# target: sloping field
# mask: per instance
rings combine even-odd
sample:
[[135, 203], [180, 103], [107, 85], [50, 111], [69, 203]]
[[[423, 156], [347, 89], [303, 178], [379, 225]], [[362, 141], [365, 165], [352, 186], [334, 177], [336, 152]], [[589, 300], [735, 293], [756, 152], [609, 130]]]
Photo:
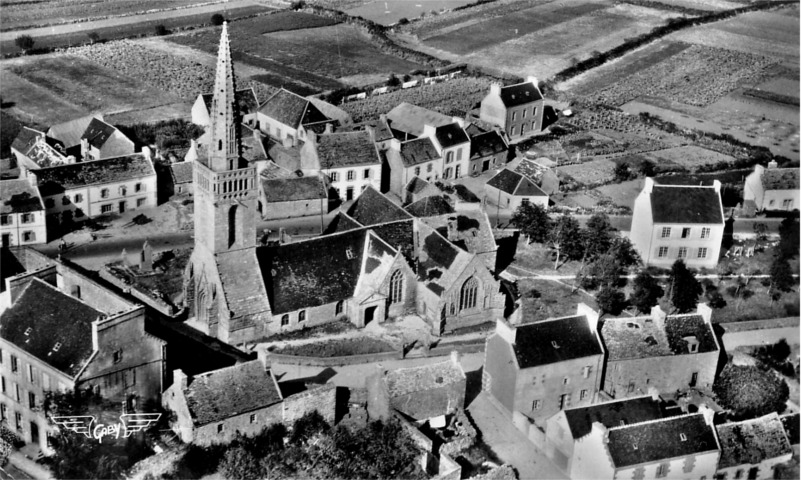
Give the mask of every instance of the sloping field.
[[415, 1], [409, 0], [373, 0], [351, 9], [346, 10], [345, 13], [354, 16], [359, 16], [383, 25], [391, 25], [403, 18], [410, 20], [431, 12], [439, 12], [443, 10], [448, 10], [471, 3], [472, 0], [419, 0]]

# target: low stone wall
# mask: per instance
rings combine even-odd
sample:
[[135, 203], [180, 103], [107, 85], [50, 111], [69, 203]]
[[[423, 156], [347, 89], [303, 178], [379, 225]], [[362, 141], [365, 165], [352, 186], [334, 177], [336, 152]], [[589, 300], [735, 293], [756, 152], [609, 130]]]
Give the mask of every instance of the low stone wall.
[[726, 351], [731, 352], [739, 346], [747, 346], [773, 344], [784, 338], [790, 343], [797, 343], [800, 334], [798, 317], [783, 318], [720, 324], [724, 331], [721, 340]]
[[485, 351], [485, 342], [483, 339], [480, 343], [470, 344], [445, 344], [432, 348], [427, 351], [427, 356], [442, 356], [449, 355], [453, 350], [458, 351], [460, 354], [477, 353]]
[[283, 404], [283, 424], [290, 425], [306, 414], [316, 410], [329, 424], [333, 425], [335, 420], [336, 400], [336, 386], [330, 383], [322, 386], [292, 395], [284, 399]]
[[294, 365], [320, 367], [338, 366], [369, 363], [391, 360], [399, 360], [403, 359], [403, 350], [396, 351], [357, 355], [333, 357], [322, 357], [300, 356], [267, 352], [267, 361], [271, 364]]

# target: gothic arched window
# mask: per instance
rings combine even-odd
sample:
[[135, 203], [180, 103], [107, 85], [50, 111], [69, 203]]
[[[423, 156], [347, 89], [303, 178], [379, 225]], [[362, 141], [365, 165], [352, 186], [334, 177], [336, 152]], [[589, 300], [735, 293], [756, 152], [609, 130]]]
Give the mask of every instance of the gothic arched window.
[[401, 270], [396, 270], [392, 275], [390, 279], [389, 303], [393, 304], [401, 302], [403, 298], [403, 275]]
[[340, 300], [336, 305], [335, 315], [337, 316], [341, 315], [344, 311], [344, 301]]
[[237, 214], [237, 205], [233, 205], [229, 210], [228, 215], [228, 247], [233, 246], [236, 241], [236, 232], [237, 222], [236, 218]]
[[473, 277], [471, 277], [465, 281], [461, 288], [460, 301], [460, 310], [474, 308], [476, 305], [478, 290], [478, 281]]

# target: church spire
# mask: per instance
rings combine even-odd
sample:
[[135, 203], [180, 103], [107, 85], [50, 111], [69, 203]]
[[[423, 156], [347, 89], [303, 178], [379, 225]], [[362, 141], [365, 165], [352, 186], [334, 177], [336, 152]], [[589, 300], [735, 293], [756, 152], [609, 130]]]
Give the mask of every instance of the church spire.
[[235, 100], [235, 91], [234, 76], [228, 34], [227, 22], [223, 22], [222, 30], [218, 53], [210, 123], [210, 141], [208, 151], [209, 167], [215, 171], [224, 171], [238, 168], [240, 153], [239, 117], [238, 106]]

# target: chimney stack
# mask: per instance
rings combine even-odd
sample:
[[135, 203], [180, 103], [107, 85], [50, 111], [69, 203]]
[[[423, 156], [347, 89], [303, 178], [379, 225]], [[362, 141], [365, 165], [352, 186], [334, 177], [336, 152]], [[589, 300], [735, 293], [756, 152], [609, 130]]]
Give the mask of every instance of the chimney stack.
[[767, 168], [770, 169], [776, 168], [778, 167], [778, 163], [774, 160], [772, 160], [768, 163]]
[[494, 82], [493, 82], [490, 87], [490, 93], [494, 95], [500, 95], [502, 86], [500, 83]]
[[178, 386], [182, 392], [184, 390], [188, 387], [188, 378], [181, 369], [177, 369], [173, 371], [173, 384]]
[[600, 316], [599, 312], [596, 311], [584, 303], [579, 303], [577, 306], [577, 316], [585, 315], [587, 319], [589, 327], [593, 332], [597, 332], [597, 328]]
[[714, 180], [713, 184], [715, 192], [718, 192], [718, 194], [721, 190], [721, 182], [718, 180]]
[[333, 124], [329, 122], [330, 123], [326, 123], [325, 126], [324, 132], [325, 134], [329, 134], [333, 133]]
[[646, 177], [645, 180], [644, 188], [643, 189], [644, 193], [649, 194], [651, 194], [653, 190], [654, 184], [654, 179], [650, 177]]

